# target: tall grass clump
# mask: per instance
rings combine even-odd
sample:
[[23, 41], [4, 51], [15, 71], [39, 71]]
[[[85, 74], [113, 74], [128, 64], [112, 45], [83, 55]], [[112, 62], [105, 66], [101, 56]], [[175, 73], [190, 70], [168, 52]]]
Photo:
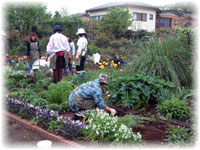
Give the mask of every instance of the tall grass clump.
[[141, 71], [144, 72], [149, 75], [154, 76], [159, 76], [164, 79], [170, 81], [174, 82], [177, 86], [184, 86], [191, 87], [192, 78], [191, 71], [191, 70], [187, 64], [189, 58], [190, 60], [191, 58], [191, 52], [187, 51], [183, 44], [179, 39], [175, 37], [170, 36], [166, 38], [159, 40], [155, 39], [152, 41], [143, 44], [140, 48], [141, 50], [139, 55], [136, 61], [131, 65], [133, 65], [128, 73], [132, 74], [133, 72], [137, 72]]

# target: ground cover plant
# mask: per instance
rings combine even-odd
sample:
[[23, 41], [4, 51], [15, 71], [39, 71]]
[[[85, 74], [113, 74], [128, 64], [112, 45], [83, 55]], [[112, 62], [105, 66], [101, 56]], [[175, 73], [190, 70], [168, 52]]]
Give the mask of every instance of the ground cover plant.
[[142, 106], [148, 106], [148, 105], [152, 99], [156, 99], [157, 102], [161, 102], [161, 89], [169, 89], [174, 87], [174, 85], [172, 82], [168, 82], [158, 77], [154, 77], [143, 74], [145, 73], [140, 72], [140, 73], [135, 74], [132, 76], [128, 76], [116, 78], [112, 80], [108, 87], [108, 89], [110, 93], [110, 97], [113, 104], [123, 107], [131, 108], [135, 108], [136, 109]]

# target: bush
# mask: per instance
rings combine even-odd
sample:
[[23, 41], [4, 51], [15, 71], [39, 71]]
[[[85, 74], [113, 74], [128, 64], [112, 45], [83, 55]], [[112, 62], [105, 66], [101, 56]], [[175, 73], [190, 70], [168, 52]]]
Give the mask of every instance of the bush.
[[36, 107], [37, 106], [38, 106], [43, 109], [44, 107], [45, 109], [48, 103], [45, 99], [41, 98], [34, 98], [36, 99], [32, 99], [34, 100], [30, 102], [32, 105]]
[[133, 108], [136, 109], [142, 106], [148, 106], [151, 100], [157, 100], [157, 102], [161, 102], [161, 89], [174, 87], [174, 84], [161, 79], [157, 76], [158, 77], [153, 77], [145, 75], [145, 74], [141, 72], [132, 76], [128, 76], [120, 77], [112, 79], [110, 83], [107, 87], [110, 93], [111, 102], [116, 105], [123, 107]]
[[96, 37], [95, 44], [97, 47], [106, 48], [109, 44], [109, 39], [105, 36], [99, 36], [97, 39]]
[[88, 45], [88, 52], [86, 52], [90, 55], [94, 55], [92, 54], [99, 53], [100, 54], [102, 50], [103, 49], [101, 49], [98, 47], [94, 45], [96, 44], [92, 43]]
[[59, 105], [57, 104], [50, 104], [46, 107], [50, 110], [54, 110], [59, 111], [60, 109]]
[[174, 119], [183, 120], [187, 118], [189, 116], [190, 112], [190, 106], [189, 108], [188, 103], [183, 100], [179, 100], [175, 98], [170, 99], [172, 100], [166, 100], [164, 101], [160, 104], [158, 104], [157, 109], [158, 111], [161, 115], [169, 117], [169, 116]]
[[59, 111], [62, 112], [70, 112], [71, 110], [70, 106], [68, 102], [69, 101], [64, 101], [66, 102], [62, 102], [59, 107], [60, 107]]
[[73, 87], [72, 88], [72, 83], [64, 80], [62, 80], [62, 81], [56, 84], [52, 83], [48, 86], [48, 91], [45, 92], [45, 95], [47, 96], [45, 96], [50, 103], [61, 103], [65, 101], [68, 101], [68, 98], [71, 91]]
[[111, 142], [114, 144], [134, 143], [136, 144], [141, 143], [141, 137], [140, 133], [134, 134], [136, 133], [133, 133], [131, 128], [129, 128], [123, 124], [119, 123], [118, 122], [118, 117], [115, 117], [114, 114], [111, 113], [110, 117], [109, 114], [103, 110], [96, 109], [98, 110], [89, 110], [85, 112], [85, 120], [87, 117], [89, 123], [86, 127], [83, 133], [87, 139], [94, 141], [105, 142]]
[[130, 67], [130, 74], [141, 71], [147, 73], [148, 75], [155, 76], [159, 76], [165, 80], [174, 82], [177, 86], [185, 86], [190, 87], [192, 82], [191, 70], [187, 64], [187, 61], [189, 57], [190, 59], [190, 54], [185, 48], [180, 40], [175, 37], [173, 37], [169, 36], [160, 42], [158, 40], [154, 40], [145, 44], [142, 45], [138, 59]]
[[191, 142], [192, 138], [192, 134], [189, 129], [182, 127], [178, 126], [178, 127], [171, 126], [166, 132], [168, 135], [167, 141], [171, 144], [174, 145], [185, 145]]

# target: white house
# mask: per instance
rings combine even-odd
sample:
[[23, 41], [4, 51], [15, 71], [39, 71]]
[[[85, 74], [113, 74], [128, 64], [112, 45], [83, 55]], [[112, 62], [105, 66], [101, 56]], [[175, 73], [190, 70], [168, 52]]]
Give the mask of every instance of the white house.
[[132, 16], [133, 22], [129, 29], [136, 31], [137, 30], [143, 29], [149, 31], [149, 32], [154, 31], [155, 31], [156, 25], [156, 13], [160, 11], [157, 7], [147, 4], [139, 2], [115, 2], [113, 3], [109, 3], [96, 7], [86, 10], [86, 14], [87, 12], [90, 16], [91, 17], [96, 19], [99, 20], [108, 13], [108, 8], [114, 8], [118, 7], [126, 9], [128, 9], [130, 13]]

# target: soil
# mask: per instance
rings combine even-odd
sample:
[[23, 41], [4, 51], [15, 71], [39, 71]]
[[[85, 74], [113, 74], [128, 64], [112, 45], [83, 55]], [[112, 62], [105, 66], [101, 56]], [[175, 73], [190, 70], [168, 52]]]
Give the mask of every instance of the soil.
[[[49, 139], [39, 134], [28, 129], [24, 127], [12, 120], [7, 120], [4, 125], [5, 130], [6, 132], [4, 134], [4, 142], [5, 146], [11, 148], [11, 147], [26, 146], [37, 147], [37, 142], [41, 141], [42, 140], [49, 140]], [[57, 147], [59, 144], [53, 141], [52, 142], [52, 147]]]

